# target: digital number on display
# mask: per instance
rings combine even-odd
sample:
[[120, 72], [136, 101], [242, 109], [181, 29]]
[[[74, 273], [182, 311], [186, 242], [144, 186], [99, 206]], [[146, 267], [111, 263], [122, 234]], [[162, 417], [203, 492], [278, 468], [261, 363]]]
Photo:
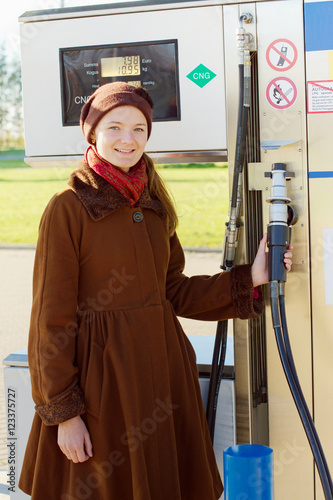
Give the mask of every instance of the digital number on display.
[[135, 56], [113, 57], [101, 58], [101, 76], [104, 77], [131, 76], [141, 75], [140, 64], [140, 55]]

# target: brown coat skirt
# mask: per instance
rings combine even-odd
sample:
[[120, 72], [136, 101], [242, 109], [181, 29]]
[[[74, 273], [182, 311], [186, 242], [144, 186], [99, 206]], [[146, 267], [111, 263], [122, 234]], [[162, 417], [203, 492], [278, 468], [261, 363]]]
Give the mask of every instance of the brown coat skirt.
[[[36, 500], [218, 500], [223, 490], [206, 422], [199, 385], [195, 353], [176, 316], [213, 321], [234, 317], [255, 317], [262, 312], [262, 298], [254, 301], [250, 266], [235, 267], [231, 272], [189, 278], [183, 274], [184, 255], [176, 234], [170, 237], [163, 206], [156, 200], [151, 199], [146, 189], [134, 208], [110, 185], [84, 165], [72, 174], [68, 188], [51, 199], [42, 217], [34, 270], [34, 293], [29, 340], [29, 365], [36, 411], [26, 452], [19, 487]], [[57, 445], [57, 424], [81, 414], [91, 435], [94, 456], [85, 462], [76, 464], [67, 460]]]

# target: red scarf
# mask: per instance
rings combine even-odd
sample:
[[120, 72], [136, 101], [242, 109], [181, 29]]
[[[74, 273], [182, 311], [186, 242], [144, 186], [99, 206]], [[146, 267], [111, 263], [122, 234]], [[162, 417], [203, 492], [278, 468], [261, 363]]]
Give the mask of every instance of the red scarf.
[[142, 158], [127, 172], [115, 167], [100, 156], [99, 155], [94, 146], [89, 146], [85, 154], [85, 160], [89, 166], [91, 168], [108, 182], [128, 200], [133, 207], [140, 198], [145, 186], [148, 184], [148, 179], [145, 160]]

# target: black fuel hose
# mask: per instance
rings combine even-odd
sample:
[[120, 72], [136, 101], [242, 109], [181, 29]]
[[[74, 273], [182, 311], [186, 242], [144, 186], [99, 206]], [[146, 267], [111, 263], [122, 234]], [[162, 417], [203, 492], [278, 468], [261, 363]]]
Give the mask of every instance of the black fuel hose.
[[322, 466], [325, 470], [326, 475], [328, 481], [330, 485], [331, 494], [333, 494], [333, 485], [331, 477], [330, 472], [324, 452], [316, 429], [302, 391], [298, 377], [293, 357], [289, 336], [287, 324], [285, 305], [285, 298], [283, 293], [279, 293], [279, 306], [283, 336], [283, 340], [285, 348], [286, 355], [289, 365], [291, 371], [294, 379], [295, 385], [298, 389], [301, 400], [302, 399], [304, 410], [307, 416], [307, 418], [312, 429], [313, 436], [319, 453], [320, 453]]
[[[217, 405], [220, 386], [224, 367], [227, 342], [228, 328], [228, 320], [218, 321], [214, 347], [210, 380], [206, 410], [206, 417], [212, 442], [214, 441], [214, 435]], [[246, 139], [249, 109], [249, 88], [250, 84], [249, 80], [244, 78], [244, 64], [239, 64], [239, 93], [238, 116], [234, 170], [231, 203], [231, 208], [236, 208], [237, 203], [239, 179], [243, 166], [245, 157]], [[229, 269], [233, 266], [233, 260], [226, 259], [226, 268]]]
[[[246, 139], [248, 128], [248, 121], [249, 117], [251, 84], [250, 67], [249, 62], [245, 73], [245, 64], [239, 64], [239, 93], [238, 116], [234, 164], [232, 193], [230, 207], [230, 215], [229, 228], [231, 228], [234, 232], [238, 223], [237, 219], [240, 208], [239, 199], [238, 201], [241, 181], [241, 176], [245, 159], [246, 149]], [[236, 248], [236, 241], [229, 245], [227, 241], [226, 248], [226, 252], [224, 269], [230, 270], [234, 264]]]
[[237, 201], [237, 193], [238, 189], [239, 175], [242, 170], [244, 161], [245, 153], [245, 144], [247, 129], [247, 116], [248, 107], [244, 107], [244, 91], [245, 87], [244, 74], [244, 64], [239, 64], [238, 68], [239, 72], [239, 94], [238, 111], [237, 130], [236, 139], [235, 154], [233, 178], [233, 183], [231, 201], [231, 207], [236, 209]]
[[218, 321], [215, 341], [209, 387], [206, 410], [206, 416], [209, 430], [212, 442], [214, 441], [214, 436], [217, 406], [220, 387], [225, 362], [227, 343], [228, 321]]
[[293, 360], [288, 333], [286, 320], [284, 299], [279, 292], [280, 284], [275, 280], [270, 283], [270, 293], [272, 320], [278, 349], [281, 361], [287, 381], [308, 440], [313, 454], [326, 500], [333, 500], [333, 486], [326, 460], [316, 431], [300, 385]]

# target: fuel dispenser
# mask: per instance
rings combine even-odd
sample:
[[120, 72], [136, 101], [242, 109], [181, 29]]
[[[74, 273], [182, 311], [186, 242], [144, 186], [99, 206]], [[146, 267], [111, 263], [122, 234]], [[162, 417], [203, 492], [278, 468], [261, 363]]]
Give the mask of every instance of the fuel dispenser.
[[[274, 0], [238, 3], [221, 0], [141, 1], [25, 13], [21, 17], [22, 65], [27, 163], [34, 166], [75, 165], [82, 157], [86, 146], [78, 126], [79, 109], [97, 85], [119, 79], [143, 85], [155, 100], [154, 125], [147, 152], [159, 163], [228, 160], [230, 185], [230, 218], [226, 227], [226, 239], [222, 266], [228, 270], [232, 265], [252, 261], [264, 232], [268, 231], [271, 286], [265, 288], [266, 310], [261, 318], [248, 321], [234, 320], [233, 337], [227, 335], [226, 325], [218, 324], [211, 384], [207, 414], [212, 435], [215, 427], [215, 440], [219, 430], [214, 424], [227, 337], [234, 350], [236, 443], [268, 444], [274, 451], [274, 481], [276, 498], [315, 500], [332, 498], [332, 484], [329, 471], [333, 466], [333, 448], [330, 417], [333, 409], [333, 398], [327, 389], [332, 373], [333, 341], [331, 323], [333, 299], [332, 220], [330, 206], [333, 173], [330, 148], [333, 106], [333, 44], [331, 33], [333, 1]], [[293, 270], [286, 279], [281, 259], [289, 240], [290, 230], [293, 247]]]
[[[56, 9], [52, 11], [30, 12], [21, 16], [22, 68], [26, 98], [24, 103], [27, 163], [36, 166], [70, 164], [81, 159], [86, 146], [78, 125], [81, 107], [90, 95], [99, 85], [120, 79], [135, 85], [143, 85], [150, 94], [154, 102], [154, 125], [147, 152], [157, 161], [172, 157], [221, 159], [226, 157], [226, 132], [224, 88], [222, 8], [202, 2], [189, 10], [186, 3], [158, 4], [146, 1], [141, 4], [131, 2], [86, 8]], [[44, 123], [36, 134], [36, 123]], [[209, 122], [209, 134], [202, 133]], [[41, 54], [41, 46], [47, 47], [46, 53]]]

